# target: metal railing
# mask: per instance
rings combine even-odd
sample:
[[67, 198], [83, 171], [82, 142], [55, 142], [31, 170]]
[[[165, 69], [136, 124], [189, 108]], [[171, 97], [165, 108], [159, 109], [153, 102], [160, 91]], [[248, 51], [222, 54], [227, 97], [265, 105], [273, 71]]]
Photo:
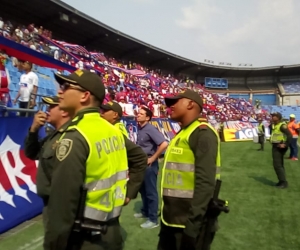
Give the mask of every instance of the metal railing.
[[30, 107], [30, 103], [33, 98], [40, 97], [45, 97], [45, 95], [35, 94], [31, 93], [30, 96], [28, 103], [26, 108], [14, 108], [8, 107], [4, 104], [1, 104], [0, 102], [0, 111], [1, 117], [7, 117], [11, 115], [10, 112], [17, 112], [13, 115], [27, 117], [32, 116], [32, 115], [40, 110], [44, 110], [42, 109], [47, 106], [47, 105], [42, 102], [36, 102], [36, 105], [37, 109], [29, 108]]

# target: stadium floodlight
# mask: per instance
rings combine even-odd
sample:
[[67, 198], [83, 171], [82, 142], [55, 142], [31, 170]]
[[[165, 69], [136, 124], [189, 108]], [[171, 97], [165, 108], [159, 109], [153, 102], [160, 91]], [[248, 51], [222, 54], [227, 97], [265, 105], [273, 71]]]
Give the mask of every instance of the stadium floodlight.
[[206, 59], [204, 59], [204, 62], [212, 64], [214, 64], [214, 61]]
[[247, 64], [239, 63], [238, 66], [247, 67], [252, 67], [254, 65], [252, 64]]
[[69, 20], [69, 16], [67, 14], [61, 13], [60, 14], [60, 19], [61, 21], [65, 21], [68, 22]]

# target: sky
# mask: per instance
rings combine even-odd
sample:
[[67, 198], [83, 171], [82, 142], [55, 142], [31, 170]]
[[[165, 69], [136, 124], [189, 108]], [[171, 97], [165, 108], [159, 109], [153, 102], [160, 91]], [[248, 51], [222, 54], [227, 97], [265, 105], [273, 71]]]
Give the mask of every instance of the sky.
[[184, 57], [203, 63], [204, 59], [213, 60], [216, 66], [221, 62], [232, 63], [232, 66], [236, 66], [240, 63], [247, 64], [253, 64], [253, 67], [281, 65], [300, 64], [300, 0], [294, 0], [165, 0], [63, 0], [68, 4], [88, 15], [124, 33], [155, 46]]

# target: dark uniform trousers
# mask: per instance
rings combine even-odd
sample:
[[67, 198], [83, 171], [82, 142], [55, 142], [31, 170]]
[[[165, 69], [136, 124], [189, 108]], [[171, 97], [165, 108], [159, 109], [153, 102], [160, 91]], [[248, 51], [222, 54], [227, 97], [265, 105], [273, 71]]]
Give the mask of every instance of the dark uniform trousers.
[[279, 181], [282, 182], [286, 182], [285, 172], [284, 163], [284, 156], [287, 151], [287, 148], [279, 148], [278, 149], [277, 144], [273, 144], [272, 151], [273, 165], [274, 169]]
[[261, 146], [262, 151], [264, 149], [265, 137], [264, 135], [259, 135], [259, 139], [258, 137], [259, 140], [258, 141]]
[[121, 228], [119, 222], [119, 218], [109, 222], [106, 234], [96, 234], [94, 235], [89, 232], [79, 232], [81, 233], [73, 232], [71, 233], [66, 250], [123, 250], [123, 241], [121, 232]]
[[[201, 248], [203, 241], [203, 235], [199, 234], [199, 235], [196, 239], [196, 243], [194, 248], [188, 248], [190, 249], [182, 248], [181, 249], [181, 244], [183, 233], [183, 229], [181, 228], [170, 227], [165, 225], [161, 222], [161, 229], [159, 235], [159, 241], [158, 245], [157, 250], [202, 250]], [[210, 240], [211, 244], [214, 238], [215, 232], [212, 232]]]

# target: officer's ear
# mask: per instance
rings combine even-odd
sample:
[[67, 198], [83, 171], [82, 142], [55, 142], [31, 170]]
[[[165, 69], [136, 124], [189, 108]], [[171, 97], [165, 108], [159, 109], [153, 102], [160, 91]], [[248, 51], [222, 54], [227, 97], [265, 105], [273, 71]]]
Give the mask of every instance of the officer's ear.
[[120, 119], [118, 113], [117, 112], [113, 112], [113, 119], [118, 120]]

